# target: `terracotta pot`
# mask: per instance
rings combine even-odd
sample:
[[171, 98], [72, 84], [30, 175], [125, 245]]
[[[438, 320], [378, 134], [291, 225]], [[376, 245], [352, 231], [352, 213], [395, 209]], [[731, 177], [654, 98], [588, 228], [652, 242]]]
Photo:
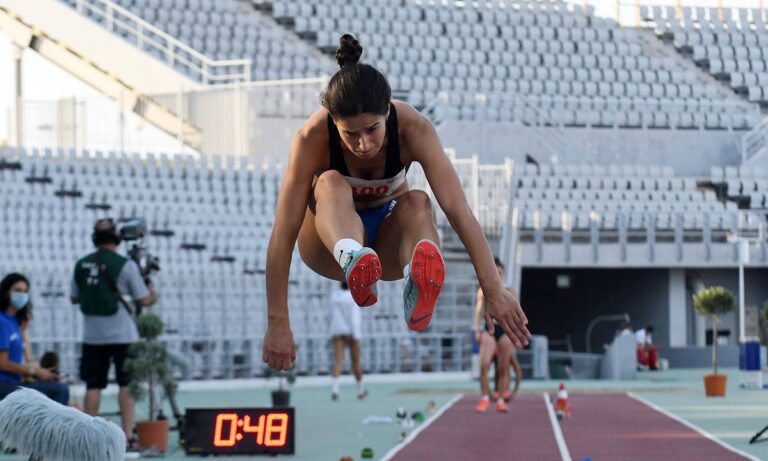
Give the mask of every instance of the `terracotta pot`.
[[141, 421], [136, 423], [136, 428], [138, 436], [138, 443], [140, 450], [144, 450], [153, 449], [161, 453], [165, 452], [168, 444], [169, 428], [167, 420], [160, 420], [156, 421]]
[[707, 397], [725, 397], [726, 391], [727, 375], [723, 374], [711, 374], [704, 376], [705, 390]]

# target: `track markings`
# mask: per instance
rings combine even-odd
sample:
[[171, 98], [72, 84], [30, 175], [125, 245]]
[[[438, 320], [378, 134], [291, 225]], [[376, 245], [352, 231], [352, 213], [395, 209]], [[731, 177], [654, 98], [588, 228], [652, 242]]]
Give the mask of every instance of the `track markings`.
[[736, 448], [717, 438], [708, 432], [678, 416], [647, 400], [631, 392], [627, 392], [627, 396], [670, 418], [696, 432], [727, 450], [744, 457], [752, 461], [760, 461], [760, 459], [750, 454]]
[[572, 459], [568, 448], [561, 430], [560, 424], [556, 416], [548, 394], [546, 393], [542, 393], [552, 429], [555, 437], [560, 454], [563, 461], [572, 461]]
[[427, 428], [435, 421], [446, 411], [450, 408], [463, 397], [463, 394], [459, 394], [455, 396], [435, 413], [432, 417], [410, 433], [402, 442], [393, 448], [382, 457], [379, 461], [390, 461], [397, 453], [403, 449], [416, 438], [416, 436]]

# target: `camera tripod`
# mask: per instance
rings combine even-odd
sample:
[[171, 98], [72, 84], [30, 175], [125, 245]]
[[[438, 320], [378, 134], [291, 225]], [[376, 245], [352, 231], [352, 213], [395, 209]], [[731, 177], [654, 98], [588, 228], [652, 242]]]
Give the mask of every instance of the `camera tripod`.
[[758, 440], [762, 435], [764, 433], [767, 431], [768, 431], [768, 425], [761, 430], [757, 433], [750, 439], [749, 443], [752, 444], [756, 443]]

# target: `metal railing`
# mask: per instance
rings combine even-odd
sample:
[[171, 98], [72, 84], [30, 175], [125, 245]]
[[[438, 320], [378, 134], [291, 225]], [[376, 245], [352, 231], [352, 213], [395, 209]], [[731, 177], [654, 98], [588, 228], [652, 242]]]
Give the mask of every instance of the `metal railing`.
[[136, 15], [109, 0], [74, 0], [74, 7], [79, 13], [94, 19], [111, 32], [124, 37], [144, 51], [154, 52], [168, 65], [175, 68], [182, 67], [198, 81], [205, 85], [251, 81], [251, 59], [213, 60], [175, 38]]
[[[163, 298], [152, 309], [165, 320], [165, 332], [160, 339], [189, 362], [187, 378], [226, 378], [259, 376], [264, 366], [260, 361], [263, 336], [267, 325], [266, 287], [263, 275], [219, 274], [182, 275], [166, 273], [169, 267], [152, 276]], [[383, 284], [377, 306], [363, 312], [362, 327], [364, 365], [368, 370], [378, 372], [437, 371], [458, 371], [468, 369], [471, 349], [470, 318], [475, 285], [475, 280], [453, 278], [443, 291], [430, 332], [417, 334], [407, 331], [402, 316], [402, 282]], [[32, 294], [35, 305], [35, 318], [30, 327], [30, 339], [36, 356], [53, 349], [60, 355], [62, 371], [76, 377], [83, 329], [82, 316], [78, 307], [69, 303], [68, 272], [63, 264], [56, 264], [53, 271], [41, 268], [24, 271], [36, 288]], [[293, 331], [298, 345], [297, 371], [310, 375], [327, 373], [332, 363], [332, 347], [327, 329], [330, 318], [326, 300], [337, 283], [306, 273], [291, 278], [289, 301]], [[1, 268], [9, 271], [13, 265]]]
[[715, 11], [719, 18], [724, 18], [727, 10], [744, 9], [756, 9], [763, 11], [767, 5], [765, 0], [739, 0], [737, 5], [731, 2], [720, 1], [716, 2], [700, 0], [618, 0], [613, 2], [602, 0], [585, 0], [581, 2], [587, 7], [584, 11], [599, 16], [608, 17], [613, 19], [623, 26], [639, 26], [643, 20], [642, 10], [646, 8], [650, 10], [655, 7], [664, 9], [668, 8], [676, 19], [682, 18], [684, 8], [701, 8]]
[[[575, 225], [575, 212], [566, 210], [558, 211], [534, 210], [532, 220], [519, 228], [521, 242], [534, 245], [535, 259], [540, 262], [544, 259], [544, 245], [561, 245], [564, 250], [562, 255], [566, 263], [571, 261], [572, 250], [578, 245], [589, 245], [592, 249], [592, 263], [598, 262], [600, 246], [607, 244], [618, 245], [622, 261], [629, 261], [627, 248], [632, 245], [642, 245], [648, 248], [647, 257], [649, 262], [654, 262], [657, 244], [673, 244], [676, 261], [684, 261], [687, 245], [701, 245], [704, 249], [702, 256], [704, 262], [720, 262], [727, 264], [737, 262], [736, 251], [714, 253], [715, 246], [727, 244], [729, 235], [736, 233], [750, 239], [755, 245], [752, 251], [755, 265], [768, 265], [768, 213], [759, 210], [724, 212], [721, 224], [714, 225], [709, 221], [710, 212], [634, 212], [617, 210], [604, 213], [596, 211], [589, 212], [589, 222]], [[545, 214], [560, 213], [561, 219], [554, 224], [546, 224]], [[632, 216], [643, 215], [642, 226], [631, 225]], [[609, 215], [616, 219], [604, 224], [602, 218]], [[694, 223], [689, 218], [696, 218]]]

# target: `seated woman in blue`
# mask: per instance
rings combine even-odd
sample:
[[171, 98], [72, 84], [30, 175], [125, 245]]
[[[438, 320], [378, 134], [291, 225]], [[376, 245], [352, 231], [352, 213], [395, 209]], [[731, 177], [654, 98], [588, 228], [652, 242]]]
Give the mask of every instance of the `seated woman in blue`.
[[[38, 390], [53, 400], [67, 406], [69, 399], [69, 389], [66, 384], [58, 382], [59, 378], [57, 374], [48, 369], [39, 367], [32, 364], [27, 365], [23, 364], [24, 350], [23, 338], [16, 315], [22, 310], [31, 308], [29, 293], [30, 284], [26, 277], [17, 273], [13, 273], [6, 276], [0, 283], [0, 399], [22, 386]], [[35, 380], [30, 382], [24, 382], [23, 377], [29, 377]]]

